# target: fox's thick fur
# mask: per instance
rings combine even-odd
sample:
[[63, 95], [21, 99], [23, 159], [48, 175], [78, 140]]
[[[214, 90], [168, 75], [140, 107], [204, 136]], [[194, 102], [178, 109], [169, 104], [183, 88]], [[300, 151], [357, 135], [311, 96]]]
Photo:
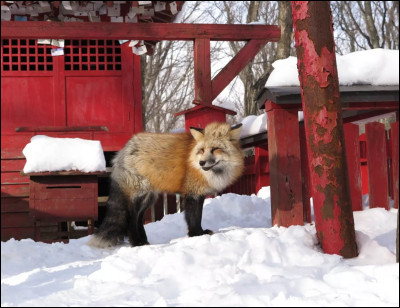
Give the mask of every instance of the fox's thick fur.
[[91, 237], [89, 245], [102, 248], [116, 245], [124, 235], [128, 235], [131, 246], [140, 246], [148, 243], [143, 224], [144, 212], [156, 201], [158, 193], [165, 192], [170, 194], [179, 193], [184, 195], [184, 207], [189, 236], [196, 236], [204, 234], [212, 234], [211, 230], [203, 230], [201, 224], [203, 203], [206, 195], [219, 192], [234, 182], [241, 174], [243, 170], [243, 156], [239, 143], [239, 139], [241, 124], [232, 128], [226, 123], [211, 123], [203, 130], [195, 128], [190, 128], [190, 133], [169, 134], [140, 133], [133, 136], [116, 156], [113, 161], [109, 199], [107, 203], [107, 212], [102, 224], [96, 234]]

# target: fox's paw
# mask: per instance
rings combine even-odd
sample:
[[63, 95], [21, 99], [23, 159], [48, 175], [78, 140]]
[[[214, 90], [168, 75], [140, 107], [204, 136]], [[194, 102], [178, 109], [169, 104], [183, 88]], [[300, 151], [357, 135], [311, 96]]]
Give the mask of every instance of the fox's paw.
[[133, 247], [140, 246], [149, 245], [151, 244], [147, 241], [130, 241], [131, 246]]
[[86, 244], [94, 248], [110, 248], [117, 245], [119, 243], [118, 238], [113, 238], [107, 239], [97, 234], [94, 234], [93, 236], [92, 234], [89, 240]]
[[214, 234], [214, 232], [208, 229], [204, 229], [206, 230], [189, 231], [188, 234], [189, 237], [200, 236], [206, 234], [210, 235]]
[[215, 233], [211, 230], [207, 229], [203, 231], [203, 234], [207, 234], [212, 235]]

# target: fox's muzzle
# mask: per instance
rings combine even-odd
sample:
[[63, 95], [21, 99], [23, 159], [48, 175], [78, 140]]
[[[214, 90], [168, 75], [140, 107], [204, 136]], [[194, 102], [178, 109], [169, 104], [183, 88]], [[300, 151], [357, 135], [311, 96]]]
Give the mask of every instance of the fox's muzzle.
[[199, 164], [205, 172], [206, 171], [207, 171], [211, 169], [219, 163], [214, 161], [216, 160], [210, 160], [206, 161], [202, 160], [198, 162], [200, 163]]

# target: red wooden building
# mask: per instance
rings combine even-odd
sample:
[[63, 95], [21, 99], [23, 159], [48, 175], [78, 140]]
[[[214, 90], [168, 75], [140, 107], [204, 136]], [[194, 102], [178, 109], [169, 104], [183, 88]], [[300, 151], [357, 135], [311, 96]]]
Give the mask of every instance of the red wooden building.
[[[138, 40], [136, 47], [146, 46], [147, 52], [151, 54], [152, 46], [161, 40], [189, 40], [194, 42], [195, 86], [194, 108], [184, 112], [187, 122], [192, 126], [202, 125], [214, 119], [223, 120], [231, 111], [212, 106], [213, 100], [245, 66], [268, 41], [278, 41], [281, 32], [277, 26], [246, 25], [210, 25], [172, 24], [176, 13], [181, 10], [183, 1], [136, 1], [121, 3], [116, 1], [80, 2], [57, 1], [40, 3], [25, 1], [11, 4], [4, 3], [8, 10], [2, 11], [1, 34], [1, 131], [2, 189], [1, 200], [2, 222], [2, 239], [33, 237], [34, 223], [29, 208], [29, 177], [20, 174], [26, 161], [21, 151], [33, 135], [40, 134], [61, 137], [77, 137], [88, 139], [100, 140], [108, 161], [114, 152], [120, 150], [132, 134], [142, 130], [141, 86], [140, 57], [135, 55], [127, 43], [121, 45], [120, 40]], [[211, 79], [210, 40], [239, 40], [248, 42], [217, 76]], [[60, 224], [49, 223], [41, 226], [52, 232], [59, 229]], [[107, 189], [107, 181], [99, 178], [99, 194]], [[43, 44], [37, 39], [52, 39], [51, 44]]]
[[[91, 38], [63, 37], [62, 51], [63, 55], [56, 56], [51, 53], [61, 44], [58, 40], [45, 45], [34, 36], [14, 35], [4, 36], [3, 31], [11, 30], [15, 26], [21, 26], [29, 31], [31, 24], [46, 20], [52, 24], [61, 24], [69, 22], [83, 26], [82, 22], [99, 21], [95, 24], [107, 24], [117, 18], [128, 19], [133, 16], [129, 22], [145, 23], [156, 22], [171, 22], [182, 7], [182, 1], [167, 1], [162, 8], [155, 10], [154, 3], [142, 6], [137, 2], [120, 4], [100, 1], [95, 4], [89, 2], [61, 3], [61, 1], [36, 3], [28, 1], [17, 4], [7, 4], [10, 15], [9, 21], [4, 22], [2, 11], [1, 65], [1, 239], [33, 237], [33, 220], [29, 208], [29, 198], [33, 191], [29, 189], [29, 177], [19, 174], [26, 162], [21, 150], [35, 134], [43, 134], [55, 137], [77, 137], [87, 139], [100, 140], [107, 158], [114, 152], [119, 150], [134, 133], [142, 130], [142, 109], [140, 56], [135, 55], [128, 43], [120, 44], [119, 40], [104, 35], [100, 38]], [[48, 223], [42, 227], [51, 233], [60, 229], [60, 224]], [[145, 45], [150, 54], [155, 41], [144, 41]], [[48, 39], [58, 39], [65, 32], [60, 28], [58, 37], [49, 34]], [[106, 181], [99, 179], [100, 186], [106, 186]]]

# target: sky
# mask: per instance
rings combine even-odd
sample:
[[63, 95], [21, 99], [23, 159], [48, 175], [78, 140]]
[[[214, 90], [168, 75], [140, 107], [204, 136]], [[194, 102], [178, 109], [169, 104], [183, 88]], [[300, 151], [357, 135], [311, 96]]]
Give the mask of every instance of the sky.
[[69, 244], [59, 243], [47, 244], [27, 239], [17, 241], [13, 239], [1, 243], [1, 306], [226, 306], [399, 306], [399, 265], [395, 260], [396, 221], [397, 213], [396, 209], [368, 208], [368, 195], [364, 196], [364, 210], [354, 213], [356, 236], [359, 253], [357, 258], [345, 259], [337, 255], [324, 254], [319, 247], [314, 224], [286, 227], [271, 226], [270, 201], [269, 187], [264, 187], [254, 196], [227, 194], [206, 200], [202, 222], [203, 228], [213, 229], [214, 234], [190, 238], [186, 236], [186, 226], [183, 213], [168, 214], [160, 221], [149, 223], [145, 227], [150, 245], [131, 248], [126, 239], [125, 244], [109, 249], [99, 249], [86, 246], [89, 236], [71, 240]]

